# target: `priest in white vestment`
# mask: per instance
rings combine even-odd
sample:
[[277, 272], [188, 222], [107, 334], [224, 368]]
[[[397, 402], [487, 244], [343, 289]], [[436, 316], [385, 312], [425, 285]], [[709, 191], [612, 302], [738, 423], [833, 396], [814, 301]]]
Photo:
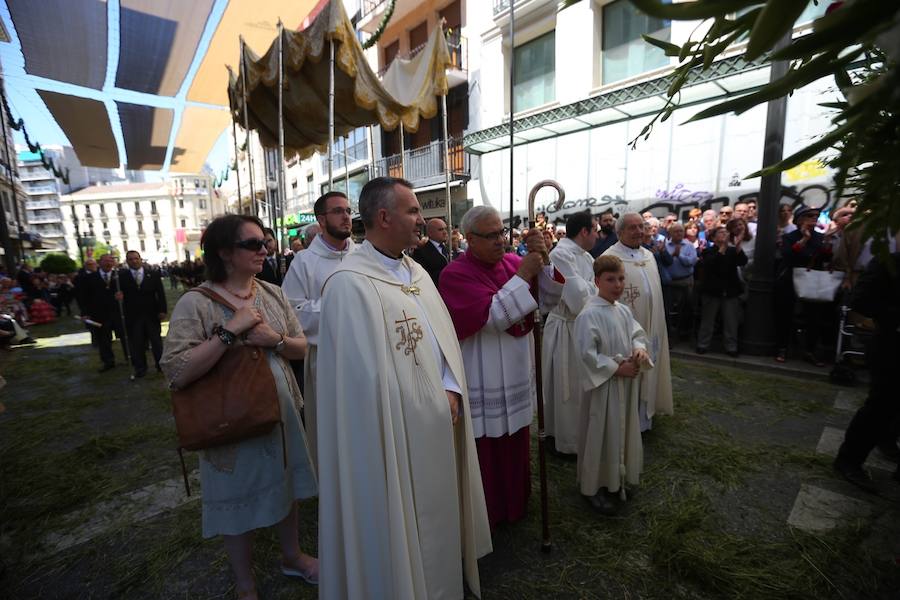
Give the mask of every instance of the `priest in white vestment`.
[[296, 254], [282, 284], [282, 289], [293, 307], [308, 339], [308, 351], [303, 363], [303, 382], [304, 422], [312, 466], [317, 470], [316, 403], [316, 374], [318, 335], [321, 310], [322, 287], [327, 279], [348, 255], [357, 248], [350, 237], [352, 222], [349, 201], [343, 192], [332, 191], [321, 196], [314, 204], [314, 211], [322, 232], [313, 238], [307, 249]]
[[595, 281], [599, 294], [592, 298], [576, 319], [575, 330], [580, 353], [584, 389], [588, 391], [581, 408], [577, 473], [579, 490], [602, 515], [615, 515], [620, 505], [614, 498], [626, 499], [626, 485], [638, 485], [643, 463], [643, 451], [639, 423], [638, 402], [639, 382], [634, 379], [645, 369], [652, 367], [646, 349], [645, 334], [628, 307], [617, 301], [624, 290], [624, 270], [621, 259], [607, 255], [594, 260]]
[[656, 413], [673, 415], [673, 402], [668, 337], [662, 288], [656, 261], [652, 253], [641, 246], [643, 235], [643, 220], [638, 213], [625, 213], [618, 218], [617, 225], [618, 242], [603, 254], [617, 256], [623, 261], [625, 269], [625, 289], [620, 302], [629, 306], [635, 318], [644, 330], [648, 341], [648, 352], [655, 367], [651, 370], [642, 372], [640, 379], [640, 400], [639, 407], [642, 432], [652, 427], [652, 418]]
[[561, 300], [548, 316], [544, 331], [542, 354], [543, 382], [543, 395], [545, 407], [545, 427], [547, 435], [554, 438], [555, 450], [560, 453], [574, 455], [577, 451], [578, 423], [583, 390], [574, 330], [575, 319], [590, 298], [596, 295], [593, 271], [593, 258], [588, 251], [594, 247], [598, 236], [593, 217], [587, 212], [579, 212], [569, 216], [566, 223], [566, 235], [550, 253], [550, 261], [565, 279]]
[[358, 204], [368, 239], [326, 281], [322, 300], [317, 377], [320, 493], [319, 506], [320, 597], [327, 600], [370, 598], [400, 600], [464, 598], [464, 582], [476, 596], [480, 596], [477, 559], [491, 551], [491, 540], [472, 427], [463, 362], [452, 321], [429, 275], [402, 250], [414, 244], [423, 221], [420, 207], [408, 181], [383, 177], [370, 180], [363, 189]]
[[541, 231], [535, 228], [526, 241], [529, 252], [524, 258], [506, 252], [503, 223], [497, 210], [486, 205], [469, 209], [459, 225], [468, 242], [468, 251], [441, 271], [439, 289], [452, 318], [461, 347], [468, 386], [469, 404], [491, 530], [503, 522], [512, 523], [525, 517], [531, 487], [529, 443], [536, 396], [533, 337], [534, 313], [538, 306], [531, 291], [532, 280], [538, 278], [542, 309], [549, 310], [558, 302], [563, 285], [553, 279], [553, 267], [542, 267], [546, 249]]

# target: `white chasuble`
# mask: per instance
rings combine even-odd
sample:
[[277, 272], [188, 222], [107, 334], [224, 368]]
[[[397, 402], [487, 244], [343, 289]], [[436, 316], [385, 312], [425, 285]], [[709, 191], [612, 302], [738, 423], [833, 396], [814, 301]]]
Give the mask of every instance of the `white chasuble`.
[[316, 373], [318, 336], [321, 307], [322, 288], [326, 280], [349, 254], [358, 247], [349, 237], [343, 250], [335, 250], [326, 243], [322, 235], [318, 235], [308, 248], [295, 255], [282, 284], [282, 290], [294, 309], [308, 341], [308, 351], [303, 363], [303, 381], [304, 421], [310, 454], [314, 469], [317, 469], [317, 449], [316, 424], [317, 420], [316, 401]]
[[[461, 354], [449, 315], [428, 274], [408, 256], [396, 263], [409, 274], [402, 278], [367, 241], [336, 270], [326, 283], [322, 300], [318, 361], [319, 521], [320, 597], [326, 599], [430, 599], [463, 597], [463, 577], [473, 592], [480, 596], [477, 559], [491, 551], [491, 540], [468, 403]], [[442, 370], [448, 370], [463, 391], [459, 424], [452, 426]]]
[[565, 278], [560, 301], [547, 317], [544, 333], [542, 350], [543, 393], [545, 409], [545, 428], [548, 436], [554, 436], [556, 449], [561, 453], [576, 454], [581, 401], [584, 393], [580, 379], [579, 354], [574, 333], [575, 319], [590, 298], [596, 295], [597, 289], [594, 283], [593, 260], [590, 254], [568, 238], [563, 238], [550, 253], [551, 263]]
[[619, 301], [630, 308], [635, 318], [644, 330], [648, 341], [648, 352], [655, 366], [652, 370], [642, 373], [640, 377], [640, 406], [642, 421], [642, 431], [650, 428], [650, 420], [656, 413], [673, 415], [673, 402], [669, 348], [662, 289], [656, 261], [652, 253], [644, 248], [633, 249], [618, 242], [603, 253], [619, 257], [624, 262], [625, 274], [625, 290]]
[[618, 302], [612, 304], [600, 297], [593, 297], [576, 320], [576, 338], [579, 346], [584, 389], [588, 392], [582, 403], [578, 447], [577, 479], [581, 494], [592, 496], [604, 487], [610, 492], [621, 492], [624, 500], [624, 484], [637, 485], [643, 465], [643, 456], [638, 407], [638, 380], [614, 375], [620, 363], [629, 358], [635, 349], [646, 349], [645, 334], [628, 307]]

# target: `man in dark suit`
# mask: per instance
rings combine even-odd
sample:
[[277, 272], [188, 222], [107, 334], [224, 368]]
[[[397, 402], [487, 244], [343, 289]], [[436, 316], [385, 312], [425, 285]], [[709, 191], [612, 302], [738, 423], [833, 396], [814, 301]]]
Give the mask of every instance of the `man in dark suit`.
[[158, 372], [162, 352], [161, 323], [167, 312], [167, 303], [160, 270], [144, 267], [140, 254], [132, 249], [126, 253], [127, 268], [119, 270], [119, 278], [124, 299], [124, 309], [132, 362], [135, 377], [142, 377], [147, 373], [146, 348], [148, 339]]
[[85, 312], [81, 313], [85, 318], [100, 325], [94, 327], [94, 335], [103, 365], [99, 371], [103, 372], [115, 368], [115, 359], [112, 347], [112, 336], [114, 331], [118, 339], [122, 340], [124, 351], [125, 347], [122, 331], [118, 299], [121, 295], [118, 273], [115, 269], [115, 260], [112, 255], [106, 254], [100, 257], [98, 271], [85, 275], [83, 298]]
[[417, 248], [412, 254], [412, 258], [422, 266], [428, 272], [437, 288], [440, 274], [448, 263], [447, 255], [449, 239], [447, 225], [443, 220], [435, 218], [428, 221], [426, 225], [426, 231], [429, 241]]
[[268, 227], [263, 229], [267, 252], [267, 256], [264, 262], [262, 271], [256, 275], [258, 279], [281, 286], [282, 281], [281, 262], [282, 258], [278, 256], [274, 231]]

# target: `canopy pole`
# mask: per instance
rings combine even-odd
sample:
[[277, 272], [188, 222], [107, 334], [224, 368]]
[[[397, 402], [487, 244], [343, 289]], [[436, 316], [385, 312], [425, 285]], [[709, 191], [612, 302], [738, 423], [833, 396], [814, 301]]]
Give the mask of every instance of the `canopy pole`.
[[235, 168], [238, 202], [238, 213], [243, 215], [242, 190], [240, 183], [240, 178], [239, 153], [237, 139], [236, 124], [234, 116], [234, 108], [231, 94], [229, 94], [229, 103], [231, 111], [233, 146], [234, 144], [234, 152]]
[[345, 189], [344, 191], [348, 199], [350, 198], [349, 181], [349, 165], [347, 148], [350, 138], [349, 133], [345, 138], [343, 146], [343, 156], [345, 173], [344, 175], [345, 185]]
[[374, 150], [374, 134], [373, 127], [369, 124], [368, 129], [369, 162], [370, 175], [370, 179], [374, 179], [377, 175], [376, 174], [375, 155]]
[[283, 101], [284, 79], [283, 48], [283, 39], [284, 35], [283, 24], [279, 18], [278, 27], [279, 44], [278, 49], [278, 65], [279, 69], [278, 86], [278, 162], [277, 166], [279, 187], [278, 194], [278, 203], [274, 218], [276, 235], [276, 247], [279, 248], [277, 262], [282, 270], [282, 277], [284, 269], [284, 262], [280, 251], [283, 246], [283, 232], [284, 210], [286, 202], [286, 188], [284, 162], [284, 128]]
[[329, 88], [329, 130], [328, 153], [328, 191], [331, 191], [333, 186], [333, 161], [334, 139], [334, 108], [335, 86], [335, 58], [334, 41], [332, 37], [329, 41], [330, 53]]
[[515, 30], [514, 9], [515, 0], [509, 1], [510, 29], [509, 27], [510, 44], [510, 55], [509, 88], [510, 92], [509, 101], [510, 116], [509, 127], [510, 171], [510, 191], [509, 234], [510, 246], [513, 247], [514, 211], [514, 131], [515, 97], [514, 87], [515, 77], [515, 47], [514, 32]]
[[400, 143], [400, 155], [401, 177], [406, 178], [406, 171], [405, 166], [406, 160], [405, 156], [404, 127], [401, 120], [399, 127]]
[[249, 109], [247, 95], [247, 68], [245, 56], [245, 41], [241, 35], [240, 40], [241, 66], [242, 95], [244, 107], [244, 126], [246, 134], [246, 147], [248, 155], [249, 184], [250, 190], [250, 208], [254, 216], [258, 215], [254, 183], [254, 174], [251, 143], [251, 134], [249, 124]]
[[[446, 207], [447, 205], [447, 219], [446, 224], [448, 233], [452, 236], [453, 225], [450, 183], [450, 160], [448, 130], [447, 97], [447, 93], [441, 96], [442, 116], [443, 141], [444, 161], [445, 189]], [[448, 262], [452, 259], [452, 238], [449, 244], [444, 244]]]

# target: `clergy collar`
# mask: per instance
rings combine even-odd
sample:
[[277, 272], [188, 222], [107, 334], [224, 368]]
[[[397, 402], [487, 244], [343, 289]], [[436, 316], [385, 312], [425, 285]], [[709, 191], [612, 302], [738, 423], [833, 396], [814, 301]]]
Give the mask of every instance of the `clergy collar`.
[[372, 242], [367, 240], [368, 242], [378, 253], [396, 263], [399, 263], [402, 259], [403, 255], [398, 256], [394, 256], [391, 254], [372, 244]]
[[574, 241], [567, 236], [558, 242], [557, 246], [562, 245], [567, 248], [574, 252], [579, 253], [585, 253], [586, 251]]
[[616, 303], [616, 301], [610, 302], [601, 296], [597, 295], [591, 299], [596, 303], [605, 306], [614, 306]]
[[331, 244], [327, 241], [323, 235], [320, 235], [322, 243], [330, 250], [334, 252], [342, 252], [346, 251], [349, 247], [349, 238], [345, 238], [343, 241], [342, 247], [336, 247]]
[[616, 243], [621, 246], [622, 252], [632, 258], [642, 258], [644, 254], [645, 249], [641, 246], [635, 248], [631, 248], [620, 241]]

